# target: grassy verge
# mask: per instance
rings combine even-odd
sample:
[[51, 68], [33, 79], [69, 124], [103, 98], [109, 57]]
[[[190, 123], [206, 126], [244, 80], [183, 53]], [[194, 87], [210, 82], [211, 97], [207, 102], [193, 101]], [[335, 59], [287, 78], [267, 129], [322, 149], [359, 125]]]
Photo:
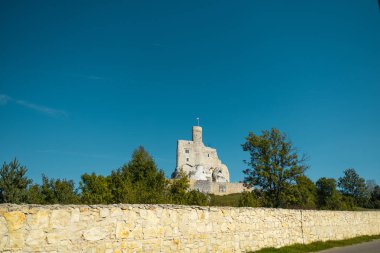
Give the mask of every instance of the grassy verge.
[[376, 235], [372, 236], [362, 236], [344, 240], [331, 241], [321, 242], [316, 242], [309, 244], [304, 245], [302, 244], [296, 244], [280, 248], [265, 248], [258, 251], [255, 251], [255, 253], [300, 253], [315, 252], [335, 247], [340, 247], [345, 246], [371, 241], [375, 239], [380, 239], [380, 235]]
[[210, 204], [210, 206], [225, 206], [238, 207], [239, 201], [240, 198], [242, 194], [240, 193], [234, 193], [236, 194], [231, 194], [222, 196], [214, 195], [210, 195], [211, 199]]

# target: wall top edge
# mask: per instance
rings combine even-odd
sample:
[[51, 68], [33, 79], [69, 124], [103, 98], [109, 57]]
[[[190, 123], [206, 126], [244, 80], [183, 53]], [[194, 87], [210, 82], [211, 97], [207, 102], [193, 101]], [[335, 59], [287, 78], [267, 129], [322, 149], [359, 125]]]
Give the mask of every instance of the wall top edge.
[[290, 209], [275, 208], [255, 207], [244, 207], [212, 206], [193, 206], [183, 205], [161, 204], [121, 204], [99, 205], [63, 205], [59, 204], [51, 205], [24, 204], [16, 204], [4, 203], [0, 205], [0, 213], [7, 211], [16, 211], [28, 209], [46, 209], [50, 210], [67, 209], [74, 209], [78, 208], [91, 209], [114, 208], [119, 208], [124, 210], [133, 209], [143, 209], [147, 210], [164, 209], [196, 210], [213, 211], [229, 210], [242, 211], [265, 211], [294, 212], [313, 212], [328, 213], [326, 212], [335, 213], [376, 213], [380, 214], [380, 210], [352, 211], [328, 210], [312, 210]]

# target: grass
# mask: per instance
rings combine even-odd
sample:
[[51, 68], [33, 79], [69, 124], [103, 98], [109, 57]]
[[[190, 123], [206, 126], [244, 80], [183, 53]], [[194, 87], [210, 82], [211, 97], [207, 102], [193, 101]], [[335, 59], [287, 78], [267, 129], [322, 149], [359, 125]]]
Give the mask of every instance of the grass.
[[300, 253], [315, 252], [335, 247], [339, 247], [351, 245], [370, 241], [377, 239], [380, 239], [380, 235], [376, 235], [372, 236], [362, 236], [344, 240], [329, 241], [323, 242], [316, 242], [309, 244], [304, 245], [302, 244], [296, 244], [279, 248], [265, 248], [254, 252], [257, 253]]
[[239, 201], [239, 199], [242, 194], [240, 193], [237, 193], [233, 194], [225, 195], [221, 196], [215, 195], [210, 195], [211, 199], [210, 202], [210, 206], [225, 206], [238, 207]]

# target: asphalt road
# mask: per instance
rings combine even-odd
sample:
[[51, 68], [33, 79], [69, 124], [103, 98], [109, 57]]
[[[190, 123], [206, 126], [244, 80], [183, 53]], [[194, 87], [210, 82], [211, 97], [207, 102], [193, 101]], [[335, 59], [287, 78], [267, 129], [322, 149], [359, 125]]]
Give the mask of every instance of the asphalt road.
[[341, 247], [328, 249], [328, 250], [319, 251], [319, 253], [380, 253], [380, 238], [379, 240], [375, 240], [370, 242], [367, 242], [350, 246]]

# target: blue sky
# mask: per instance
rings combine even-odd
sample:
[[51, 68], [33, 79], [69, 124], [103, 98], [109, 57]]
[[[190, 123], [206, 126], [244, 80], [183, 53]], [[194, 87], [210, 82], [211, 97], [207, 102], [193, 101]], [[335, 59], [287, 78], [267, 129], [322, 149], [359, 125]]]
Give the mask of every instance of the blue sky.
[[198, 116], [203, 128], [205, 144], [217, 148], [220, 158], [229, 168], [232, 181], [243, 180], [244, 159], [249, 157], [240, 146], [250, 131], [257, 133], [264, 129], [277, 128], [286, 133], [300, 152], [308, 155], [310, 168], [306, 174], [314, 180], [324, 176], [338, 178], [346, 168], [355, 168], [362, 177], [380, 182], [380, 116], [380, 13], [376, 0], [306, 1], [267, 1], [0, 1], [0, 162], [9, 161], [15, 157], [28, 168], [28, 175], [36, 182], [40, 182], [42, 172], [49, 177], [73, 179], [78, 182], [81, 174], [88, 172], [107, 174], [129, 161], [131, 154], [136, 147], [143, 145], [169, 177], [175, 166], [176, 140], [191, 138], [191, 128]]

